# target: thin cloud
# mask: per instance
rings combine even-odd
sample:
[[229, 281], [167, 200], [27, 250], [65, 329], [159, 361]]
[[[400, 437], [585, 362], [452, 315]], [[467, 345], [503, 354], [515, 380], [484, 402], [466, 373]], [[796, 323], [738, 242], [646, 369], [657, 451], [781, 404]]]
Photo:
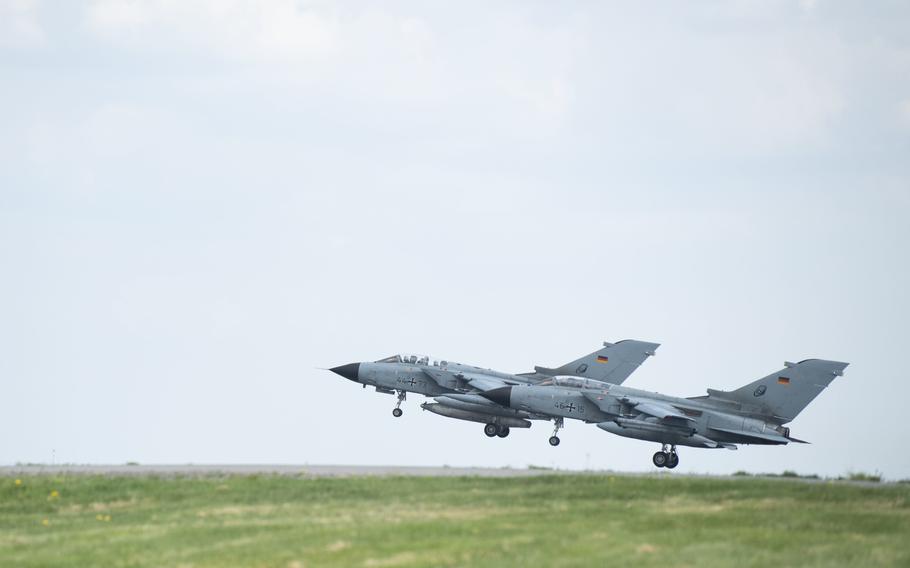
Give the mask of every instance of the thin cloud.
[[179, 47], [202, 50], [213, 55], [233, 60], [298, 60], [322, 56], [336, 49], [335, 24], [329, 15], [302, 7], [292, 0], [275, 0], [268, 2], [258, 2], [250, 0], [200, 0], [188, 2], [175, 2], [167, 0], [140, 0], [132, 2], [113, 0], [95, 0], [89, 5], [84, 19], [89, 30], [105, 39], [126, 47], [148, 51], [167, 50], [171, 42], [176, 42]]
[[39, 23], [38, 12], [38, 0], [1, 0], [0, 5], [0, 48], [26, 49], [40, 47], [46, 44], [47, 38], [44, 30]]

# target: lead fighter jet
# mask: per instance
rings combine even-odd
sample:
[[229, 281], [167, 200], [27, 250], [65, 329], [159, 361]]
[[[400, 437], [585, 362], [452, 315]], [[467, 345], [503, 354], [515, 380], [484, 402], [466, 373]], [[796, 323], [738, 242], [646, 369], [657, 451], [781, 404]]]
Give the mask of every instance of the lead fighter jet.
[[534, 372], [515, 374], [501, 372], [420, 355], [395, 355], [373, 362], [352, 363], [328, 369], [342, 377], [362, 384], [364, 388], [372, 385], [378, 393], [398, 394], [398, 402], [392, 412], [393, 416], [400, 417], [403, 413], [401, 406], [408, 392], [434, 397], [434, 402], [420, 405], [423, 409], [445, 417], [483, 423], [487, 437], [507, 437], [511, 427], [529, 428], [532, 420], [555, 420], [555, 430], [549, 441], [551, 445], [559, 445], [558, 431], [563, 425], [563, 415], [545, 408], [532, 410], [516, 409], [494, 402], [480, 395], [487, 391], [515, 386], [535, 385], [562, 376], [621, 384], [656, 350], [659, 344], [634, 340], [624, 340], [616, 343], [605, 343], [601, 349], [557, 368], [535, 367]]
[[663, 448], [653, 455], [654, 466], [672, 468], [678, 465], [677, 445], [696, 447], [737, 449], [736, 444], [786, 444], [790, 442], [806, 443], [790, 436], [790, 429], [784, 425], [790, 422], [838, 376], [842, 376], [848, 363], [816, 359], [808, 359], [797, 363], [786, 363], [783, 369], [733, 391], [708, 390], [707, 396], [683, 398], [635, 389], [589, 378], [557, 377], [532, 385], [507, 386], [482, 392], [482, 396], [501, 406], [531, 413], [540, 412], [594, 423], [601, 429], [621, 436], [661, 443]]

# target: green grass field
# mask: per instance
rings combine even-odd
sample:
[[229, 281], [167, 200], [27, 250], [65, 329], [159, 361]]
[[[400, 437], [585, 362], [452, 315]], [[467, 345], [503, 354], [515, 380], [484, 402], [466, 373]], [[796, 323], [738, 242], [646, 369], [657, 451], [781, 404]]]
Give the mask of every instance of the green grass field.
[[841, 483], [807, 483], [789, 480], [561, 475], [509, 479], [388, 477], [339, 479], [265, 476], [189, 477], [185, 478], [73, 476], [0, 477], [0, 565], [7, 567], [54, 566], [262, 566], [289, 567], [339, 565], [364, 566], [738, 566], [910, 566], [910, 486], [865, 487]]

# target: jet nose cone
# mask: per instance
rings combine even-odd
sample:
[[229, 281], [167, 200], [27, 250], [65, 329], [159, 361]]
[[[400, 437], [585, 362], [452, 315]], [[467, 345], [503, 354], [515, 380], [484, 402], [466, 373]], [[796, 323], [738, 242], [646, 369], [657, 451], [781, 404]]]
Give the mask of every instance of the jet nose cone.
[[358, 381], [360, 363], [352, 363], [339, 366], [329, 369], [329, 370], [347, 379], [354, 381]]
[[505, 407], [510, 407], [510, 400], [512, 388], [511, 386], [507, 386], [480, 393], [480, 395], [495, 403]]

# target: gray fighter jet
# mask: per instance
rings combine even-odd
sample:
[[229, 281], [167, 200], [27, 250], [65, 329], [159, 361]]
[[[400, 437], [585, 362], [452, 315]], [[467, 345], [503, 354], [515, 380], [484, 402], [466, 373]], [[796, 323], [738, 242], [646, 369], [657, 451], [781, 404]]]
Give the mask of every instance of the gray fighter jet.
[[507, 437], [511, 428], [529, 428], [532, 420], [555, 420], [556, 428], [550, 440], [551, 445], [558, 445], [559, 439], [556, 434], [563, 423], [562, 415], [543, 409], [531, 411], [503, 406], [482, 396], [482, 392], [514, 386], [531, 386], [561, 376], [620, 384], [634, 372], [658, 348], [659, 344], [633, 340], [624, 340], [616, 343], [605, 343], [603, 348], [557, 368], [536, 367], [534, 372], [518, 374], [507, 373], [420, 355], [395, 355], [373, 362], [352, 363], [328, 369], [341, 376], [366, 386], [373, 386], [378, 393], [397, 394], [398, 402], [391, 414], [399, 418], [403, 413], [401, 406], [408, 392], [434, 397], [434, 402], [420, 405], [423, 409], [445, 417], [482, 423], [487, 437]]
[[543, 413], [595, 423], [601, 429], [621, 436], [662, 443], [662, 449], [655, 453], [652, 461], [656, 467], [675, 468], [679, 462], [676, 446], [737, 449], [736, 444], [786, 444], [790, 442], [807, 443], [790, 436], [790, 429], [784, 425], [790, 422], [838, 376], [842, 376], [848, 363], [815, 359], [809, 359], [796, 363], [786, 363], [783, 369], [733, 391], [708, 390], [707, 396], [682, 398], [644, 391], [589, 378], [554, 377], [532, 385], [513, 385], [485, 391], [480, 395], [501, 406], [532, 413]]

